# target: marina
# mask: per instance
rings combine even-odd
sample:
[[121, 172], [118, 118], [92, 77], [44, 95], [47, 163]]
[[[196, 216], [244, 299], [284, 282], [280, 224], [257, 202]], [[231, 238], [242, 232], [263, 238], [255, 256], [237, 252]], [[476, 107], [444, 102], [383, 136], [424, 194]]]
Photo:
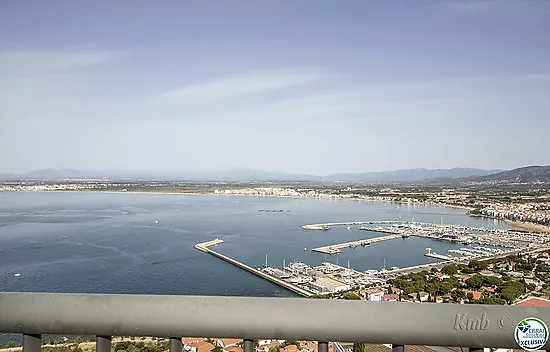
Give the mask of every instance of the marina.
[[[348, 226], [349, 231], [353, 225], [363, 225], [357, 227], [358, 230], [390, 234], [392, 235], [375, 238], [351, 241], [313, 249], [313, 251], [328, 254], [339, 254], [343, 248], [354, 248], [360, 245], [364, 246], [371, 243], [393, 239], [400, 237], [405, 239], [412, 236], [453, 243], [497, 246], [514, 250], [524, 249], [543, 244], [548, 241], [547, 237], [540, 234], [512, 229], [501, 229], [469, 226], [400, 221], [366, 221], [331, 223], [303, 225], [302, 228], [310, 230], [328, 230], [332, 227], [339, 226]], [[476, 253], [476, 249], [465, 249], [465, 255], [478, 256], [483, 253]], [[448, 257], [437, 253], [437, 258]], [[488, 255], [492, 253], [484, 253]]]
[[391, 235], [379, 237], [348, 242], [332, 245], [321, 247], [314, 248], [312, 251], [328, 254], [335, 254], [340, 253], [341, 249], [349, 247], [350, 248], [354, 248], [360, 246], [365, 246], [378, 242], [396, 239], [402, 237], [398, 234]]

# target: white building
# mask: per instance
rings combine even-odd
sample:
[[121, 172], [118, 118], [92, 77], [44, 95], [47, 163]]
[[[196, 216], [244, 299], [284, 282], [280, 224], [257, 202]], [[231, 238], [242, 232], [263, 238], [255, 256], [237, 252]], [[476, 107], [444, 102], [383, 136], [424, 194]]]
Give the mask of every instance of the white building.
[[385, 291], [381, 289], [369, 289], [365, 291], [366, 296], [365, 298], [370, 301], [381, 301], [383, 296], [384, 296]]

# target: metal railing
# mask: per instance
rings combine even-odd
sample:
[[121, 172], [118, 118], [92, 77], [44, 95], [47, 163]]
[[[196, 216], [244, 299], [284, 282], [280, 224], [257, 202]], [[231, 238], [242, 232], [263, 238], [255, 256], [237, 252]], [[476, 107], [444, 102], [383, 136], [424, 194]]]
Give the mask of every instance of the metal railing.
[[[515, 327], [523, 318], [534, 317], [550, 323], [550, 308], [394, 302], [376, 302], [282, 298], [259, 298], [191, 296], [133, 295], [29, 293], [0, 293], [0, 333], [23, 333], [23, 352], [40, 352], [42, 334], [96, 335], [97, 352], [110, 352], [111, 336], [142, 336], [171, 337], [170, 352], [181, 352], [181, 336], [229, 338], [243, 338], [245, 352], [253, 352], [253, 339], [307, 340], [319, 341], [319, 352], [328, 352], [328, 341], [358, 342], [392, 344], [395, 352], [402, 351], [402, 345], [458, 346], [476, 349], [485, 347], [502, 348], [518, 348], [514, 335]], [[550, 349], [550, 343], [544, 347]]]

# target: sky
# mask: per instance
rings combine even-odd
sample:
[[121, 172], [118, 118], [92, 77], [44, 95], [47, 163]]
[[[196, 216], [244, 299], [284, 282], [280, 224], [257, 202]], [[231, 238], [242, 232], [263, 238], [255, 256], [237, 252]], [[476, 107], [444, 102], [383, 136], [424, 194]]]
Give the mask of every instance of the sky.
[[246, 168], [321, 175], [333, 173], [378, 171], [412, 168], [441, 168], [464, 167], [509, 169], [526, 165], [550, 165], [550, 0], [473, 0], [331, 1], [317, 0], [155, 1], [129, 0], [113, 1], [0, 1], [0, 173], [18, 173], [44, 168], [72, 168], [82, 170], [125, 170], [164, 171]]

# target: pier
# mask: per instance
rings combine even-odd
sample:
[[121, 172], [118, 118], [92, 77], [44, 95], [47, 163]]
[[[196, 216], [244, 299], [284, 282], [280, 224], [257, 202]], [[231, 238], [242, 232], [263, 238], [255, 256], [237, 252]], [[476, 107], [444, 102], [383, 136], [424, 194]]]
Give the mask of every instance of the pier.
[[446, 255], [438, 254], [434, 252], [431, 252], [431, 248], [426, 248], [425, 256], [448, 261], [454, 261], [458, 259], [460, 258]]
[[402, 237], [396, 233], [391, 235], [385, 236], [359, 240], [348, 242], [337, 244], [327, 246], [314, 248], [312, 251], [328, 254], [334, 254], [339, 253], [341, 248], [353, 247], [362, 245], [366, 245], [377, 242], [396, 239]]
[[263, 278], [300, 295], [306, 297], [311, 297], [313, 293], [273, 276], [266, 273], [262, 271], [251, 267], [247, 265], [229, 257], [215, 251], [208, 247], [223, 243], [223, 240], [217, 239], [211, 241], [196, 244], [194, 247], [199, 250], [206, 253], [210, 254], [238, 267], [258, 276]]
[[351, 222], [338, 222], [318, 224], [303, 225], [302, 227], [303, 229], [312, 230], [326, 230], [326, 229], [331, 227], [332, 226], [349, 226], [353, 225], [382, 224], [386, 224], [405, 223], [405, 221], [353, 221]]

